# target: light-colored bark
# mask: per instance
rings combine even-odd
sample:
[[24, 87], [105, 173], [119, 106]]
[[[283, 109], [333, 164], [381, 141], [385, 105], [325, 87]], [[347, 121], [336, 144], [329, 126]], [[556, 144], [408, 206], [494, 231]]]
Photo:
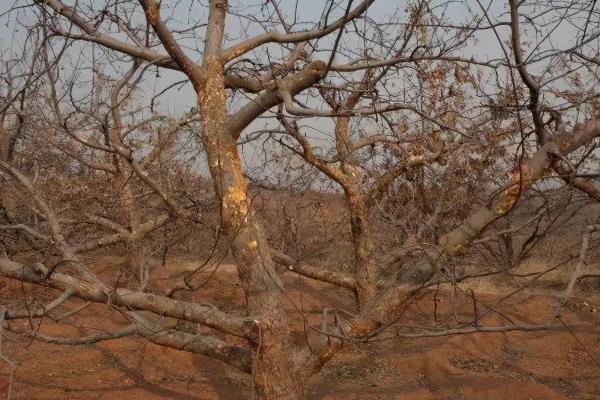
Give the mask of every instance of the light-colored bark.
[[211, 305], [189, 302], [149, 293], [139, 292], [124, 288], [109, 288], [96, 282], [91, 282], [84, 279], [56, 272], [49, 274], [47, 269], [41, 264], [30, 265], [16, 262], [5, 259], [0, 259], [0, 275], [6, 277], [50, 287], [63, 291], [72, 290], [74, 295], [86, 300], [102, 303], [109, 303], [135, 310], [151, 311], [157, 314], [199, 323], [231, 335], [242, 337], [257, 338], [258, 329], [253, 319], [232, 315], [224, 312]]

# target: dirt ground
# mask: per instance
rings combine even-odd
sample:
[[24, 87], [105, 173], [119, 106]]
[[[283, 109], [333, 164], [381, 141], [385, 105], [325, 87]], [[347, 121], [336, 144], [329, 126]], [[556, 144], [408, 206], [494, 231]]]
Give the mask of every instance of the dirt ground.
[[[476, 400], [497, 400], [600, 399], [600, 297], [591, 291], [580, 292], [568, 303], [563, 315], [566, 328], [537, 332], [518, 332], [468, 335], [434, 338], [403, 339], [387, 334], [386, 339], [370, 344], [348, 344], [305, 388], [306, 399], [331, 400], [372, 399], [433, 400], [437, 399]], [[16, 363], [11, 399], [101, 399], [105, 400], [196, 399], [248, 399], [252, 397], [251, 382], [246, 375], [210, 358], [156, 346], [138, 338], [127, 338], [78, 347], [53, 345], [5, 332], [3, 354]], [[302, 310], [309, 322], [318, 323], [323, 307], [351, 307], [351, 299], [329, 287], [286, 274], [285, 283], [291, 288], [288, 300], [291, 316]], [[92, 304], [82, 311], [55, 323], [49, 320], [43, 322], [38, 331], [47, 335], [64, 336], [88, 335], [122, 326], [127, 322], [123, 316], [104, 305]], [[435, 313], [440, 328], [455, 320], [468, 319], [471, 306], [467, 299], [450, 293], [437, 293], [435, 304], [432, 290], [424, 294], [401, 321], [404, 326], [431, 325]], [[541, 291], [530, 290], [521, 292], [502, 303], [481, 322], [486, 325], [499, 324], [507, 318], [521, 322], [541, 322], [557, 302], [556, 298]], [[210, 298], [213, 303], [235, 308], [243, 304], [241, 289], [234, 289], [237, 278], [232, 267], [221, 266], [207, 281], [203, 289], [192, 295], [195, 299]], [[44, 289], [0, 279], [0, 293], [3, 303], [24, 292], [31, 298], [52, 299], [56, 294]], [[161, 289], [172, 284], [178, 272], [197, 266], [192, 261], [174, 260], [166, 267], [157, 267], [152, 274], [152, 287]], [[496, 303], [509, 288], [477, 287], [477, 296], [488, 304]], [[99, 274], [107, 274], [119, 266], [118, 259], [104, 259], [94, 267]], [[302, 335], [302, 318], [294, 316], [294, 324], [298, 332], [294, 339], [315, 342], [320, 339], [314, 334]], [[0, 393], [7, 393], [9, 375], [6, 363], [0, 362]], [[52, 314], [57, 316], [83, 305], [82, 300], [71, 300]], [[451, 311], [450, 304], [460, 311], [456, 314]]]

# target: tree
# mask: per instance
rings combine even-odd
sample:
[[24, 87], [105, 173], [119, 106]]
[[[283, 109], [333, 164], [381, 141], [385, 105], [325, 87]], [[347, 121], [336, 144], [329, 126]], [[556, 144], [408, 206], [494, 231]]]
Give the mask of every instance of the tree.
[[[344, 340], [368, 341], [394, 323], [424, 287], [457, 279], [450, 267], [486, 229], [497, 229], [524, 194], [552, 171], [568, 185], [600, 200], [595, 182], [577, 171], [596, 167], [594, 153], [600, 125], [596, 98], [599, 16], [592, 4], [508, 3], [509, 18], [483, 6], [455, 24], [447, 14], [448, 4], [417, 1], [391, 15], [371, 16], [382, 12], [375, 1], [325, 1], [320, 22], [309, 26], [289, 16], [292, 8], [271, 0], [245, 11], [223, 0], [211, 0], [207, 8], [193, 2], [170, 5], [152, 0], [67, 5], [59, 0], [36, 0], [28, 15], [31, 48], [18, 63], [31, 63], [31, 72], [13, 83], [10, 68], [3, 73], [9, 91], [4, 95], [3, 122], [18, 128], [3, 128], [0, 168], [5, 189], [2, 199], [4, 232], [18, 232], [21, 239], [47, 256], [44, 263], [0, 259], [0, 275], [65, 291], [54, 303], [28, 313], [10, 309], [3, 314], [7, 320], [44, 315], [72, 295], [122, 308], [133, 324], [114, 334], [81, 339], [90, 342], [138, 334], [157, 344], [209, 355], [251, 374], [258, 398], [302, 398], [302, 385], [341, 349]], [[348, 208], [355, 263], [352, 273], [313, 265], [273, 249], [251, 201], [238, 143], [265, 116], [271, 117], [256, 137], [267, 134], [272, 151], [289, 151], [340, 188]], [[175, 299], [179, 290], [196, 290], [194, 274], [187, 277], [184, 285], [164, 294], [146, 292], [143, 251], [152, 233], [177, 221], [199, 231], [207, 219], [192, 188], [198, 175], [182, 166], [186, 142], [198, 136], [219, 208], [217, 251], [232, 254], [246, 296], [246, 314], [240, 315], [209, 305]], [[355, 294], [360, 313], [325, 324], [323, 348], [316, 353], [291, 343], [289, 317], [284, 309], [285, 289], [276, 264], [301, 275], [347, 289]], [[118, 206], [111, 213], [107, 201], [93, 200], [63, 218], [57, 211], [59, 204], [47, 182], [38, 182], [36, 170], [14, 156], [28, 157], [19, 111], [29, 102], [48, 118], [32, 119], [31, 143], [45, 143], [47, 161], [60, 168], [59, 172], [84, 188], [86, 180], [105, 182]], [[198, 102], [192, 111], [174, 118], [154, 110], [154, 99], [143, 107], [144, 77], [152, 69], [166, 76], [166, 90], [189, 82]], [[110, 285], [90, 272], [79, 255], [119, 243], [126, 247], [128, 273], [140, 269], [140, 286]], [[400, 216], [407, 237], [400, 247], [380, 255], [374, 237], [374, 216], [389, 214], [385, 208]], [[196, 322], [214, 330], [214, 335], [188, 333], [176, 329], [152, 330], [158, 315]], [[489, 31], [498, 54], [485, 59], [460, 55]], [[545, 324], [455, 328], [445, 334], [548, 328], [552, 318]], [[556, 45], [553, 31], [575, 21], [586, 21], [575, 32], [575, 46]], [[332, 146], [320, 149], [305, 131], [320, 124], [331, 127]], [[84, 220], [106, 230], [81, 230], [87, 242], [72, 233], [78, 226], [68, 220]], [[521, 32], [523, 23], [536, 31], [526, 57]], [[27, 200], [28, 211], [15, 209], [14, 195]], [[409, 191], [416, 194], [410, 209], [399, 200]], [[171, 70], [184, 75], [184, 81], [170, 82]], [[459, 202], [467, 188], [477, 201]], [[150, 197], [158, 206], [150, 212], [142, 210]], [[79, 50], [92, 60], [72, 61]], [[506, 180], [498, 174], [516, 165]], [[179, 22], [186, 7], [190, 10], [187, 22]], [[71, 161], [82, 168], [80, 173], [70, 171]], [[182, 177], [180, 184], [173, 183], [173, 171]], [[206, 11], [206, 19], [192, 20]], [[559, 10], [573, 8], [567, 16]]]

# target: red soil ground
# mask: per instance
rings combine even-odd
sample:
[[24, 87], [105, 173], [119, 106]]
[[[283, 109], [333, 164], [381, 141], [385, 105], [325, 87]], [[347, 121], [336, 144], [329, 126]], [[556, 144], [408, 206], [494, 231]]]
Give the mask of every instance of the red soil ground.
[[[593, 360], [600, 360], [600, 296], [578, 293], [563, 313], [563, 319], [569, 328], [537, 332], [520, 332], [467, 335], [437, 338], [403, 339], [395, 338], [371, 344], [348, 345], [305, 387], [306, 398], [327, 400], [377, 399], [428, 400], [432, 399], [497, 400], [600, 399], [600, 366]], [[74, 399], [132, 400], [169, 399], [247, 399], [252, 397], [251, 381], [244, 374], [210, 358], [156, 346], [138, 338], [127, 338], [78, 347], [53, 345], [11, 334], [4, 334], [3, 353], [17, 364], [12, 389], [12, 399], [43, 400]], [[77, 314], [55, 323], [49, 320], [43, 322], [39, 330], [47, 335], [64, 336], [89, 335], [101, 330], [115, 329], [127, 322], [123, 316], [103, 305], [94, 304]], [[320, 310], [325, 306], [345, 306], [351, 300], [331, 288], [286, 274], [286, 285], [291, 288], [288, 298], [290, 313], [297, 316], [300, 307], [314, 324], [321, 318]], [[522, 292], [509, 299], [501, 307], [505, 316], [523, 322], [541, 322], [556, 304], [557, 299], [540, 293]], [[240, 306], [243, 298], [240, 289], [231, 290], [237, 279], [232, 269], [223, 266], [193, 298], [210, 298], [217, 305]], [[0, 279], [0, 294], [3, 304], [10, 304], [9, 299], [22, 298], [24, 289], [29, 298], [51, 299], [57, 295], [45, 289]], [[439, 326], [455, 318], [449, 307], [451, 300], [459, 310], [456, 318], [468, 320], [470, 305], [468, 300], [446, 293], [438, 297]], [[433, 307], [432, 292], [427, 294], [409, 310], [401, 324], [410, 325], [432, 324]], [[152, 285], [161, 288], [172, 284], [177, 270], [173, 265], [191, 265], [184, 262], [174, 262], [168, 267], [159, 267], [154, 271]], [[501, 289], [485, 291], [479, 288], [476, 295], [489, 304], [500, 297]], [[118, 266], [117, 260], [104, 260], [94, 268], [102, 275]], [[0, 361], [0, 393], [6, 393], [8, 376], [7, 365]], [[81, 300], [69, 300], [54, 316], [83, 304]], [[484, 319], [486, 325], [502, 323], [502, 318], [498, 316]], [[301, 318], [294, 316], [294, 325], [301, 329]], [[316, 335], [309, 333], [308, 342], [319, 340]], [[307, 340], [299, 332], [294, 340]]]

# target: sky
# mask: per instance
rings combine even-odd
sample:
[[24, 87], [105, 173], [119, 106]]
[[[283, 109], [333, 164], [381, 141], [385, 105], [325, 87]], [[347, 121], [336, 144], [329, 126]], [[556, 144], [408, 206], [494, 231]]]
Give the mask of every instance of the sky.
[[[27, 30], [22, 26], [35, 24], [34, 8], [28, 0], [5, 0], [0, 3], [0, 46], [3, 61], [20, 54], [26, 41]], [[476, 16], [482, 17], [482, 6], [494, 22], [509, 20], [507, 1], [492, 0], [480, 2], [476, 0], [457, 1], [433, 0], [428, 3], [436, 15], [455, 25], [462, 25]], [[230, 13], [226, 22], [227, 39], [225, 47], [238, 42], [242, 36], [251, 36], [262, 33], [263, 29], [251, 19], [264, 17], [265, 1], [231, 0]], [[196, 22], [203, 24], [207, 18], [206, 0], [183, 1], [163, 0], [162, 18], [168, 18], [169, 27], [176, 30], [188, 27]], [[114, 68], [94, 62], [102, 56], [103, 49], [85, 43], [73, 47], [69, 57], [71, 64], [62, 65], [62, 76], [72, 76], [75, 72], [72, 66], [80, 62], [84, 65], [95, 67], [108, 76], [116, 77], [122, 75], [132, 62], [127, 60]], [[298, 23], [294, 30], [311, 29], [322, 20], [324, 2], [317, 0], [299, 0], [297, 6], [295, 0], [280, 0], [279, 5], [289, 22], [295, 14]], [[522, 24], [522, 37], [526, 49], [549, 34], [551, 39], [545, 42], [557, 47], [570, 47], [577, 27], [566, 22], [556, 26], [551, 25], [537, 32], [526, 25], [526, 17]], [[479, 60], [500, 59], [504, 57], [499, 41], [492, 29], [478, 33], [458, 54], [466, 58], [475, 58]], [[367, 10], [366, 17], [377, 22], [386, 34], [396, 29], [385, 24], [391, 20], [405, 22], [409, 17], [407, 1], [378, 0]], [[156, 108], [165, 114], [178, 115], [195, 106], [196, 96], [189, 84], [183, 84], [161, 96]], [[137, 93], [138, 101], [148, 103], [151, 96], [185, 77], [182, 73], [163, 69], [156, 71], [151, 69], [145, 75], [142, 85], [143, 93]], [[279, 46], [263, 46], [247, 56], [263, 61], [283, 55]], [[252, 169], [256, 163], [260, 163], [262, 149], [244, 145], [243, 154], [247, 169]], [[192, 59], [200, 60], [201, 40], [182, 37], [180, 41]], [[331, 132], [332, 119], [319, 119], [310, 122], [316, 132]], [[97, 10], [108, 4], [106, 0], [79, 0], [77, 4], [90, 6]], [[499, 26], [496, 31], [505, 47], [510, 37], [508, 26]], [[245, 132], [272, 126], [272, 120], [258, 119]], [[343, 0], [339, 6], [331, 11], [330, 21], [342, 15], [347, 3]], [[531, 2], [527, 0], [520, 10], [524, 15], [537, 13], [540, 7], [528, 6]], [[337, 32], [319, 41], [324, 49], [330, 48], [336, 36]], [[231, 106], [234, 110], [252, 97], [237, 96]], [[546, 64], [542, 62], [529, 67], [532, 74], [541, 73]], [[353, 45], [351, 36], [345, 35], [342, 39], [343, 44], [351, 49]], [[327, 60], [330, 55], [326, 52], [313, 54], [313, 59]], [[79, 89], [84, 97], [89, 89], [88, 85], [82, 84]], [[203, 35], [204, 29], [201, 24], [196, 30], [200, 39]], [[77, 71], [81, 79], [85, 79], [86, 70]], [[75, 5], [75, 0], [63, 0], [66, 5]], [[551, 21], [551, 15], [542, 16], [542, 21]], [[335, 62], [343, 62], [344, 55], [338, 55]], [[133, 20], [141, 23], [142, 16], [138, 15]], [[546, 43], [538, 52], [550, 47]], [[280, 26], [271, 28], [281, 30]]]
[[[20, 24], [31, 25], [35, 20], [32, 16], [32, 10], [26, 8], [30, 1], [12, 0], [3, 0], [0, 5], [0, 47], [3, 51], [3, 60], [20, 54], [27, 32]], [[280, 0], [280, 8], [290, 21], [295, 14], [299, 24], [294, 29], [299, 30], [312, 28], [322, 19], [324, 2], [317, 0], [299, 0], [297, 8], [295, 0]], [[170, 26], [175, 28], [188, 26], [196, 21], [205, 22], [207, 15], [205, 1], [192, 1], [192, 7], [187, 6], [189, 2], [183, 2], [170, 13], [163, 10], [163, 16], [171, 16]], [[406, 1], [378, 0], [370, 7], [365, 15], [376, 21], [385, 22], [392, 15], [405, 22], [408, 17]], [[241, 34], [251, 35], [262, 33], [262, 29], [246, 20], [242, 21], [235, 15], [230, 14], [227, 20], [226, 33], [229, 40], [225, 42], [225, 47], [239, 41]], [[491, 32], [478, 34], [478, 40], [463, 52], [465, 56], [477, 54], [482, 59], [500, 56], [496, 39]], [[195, 95], [189, 85], [166, 96], [163, 104], [175, 112], [186, 111], [195, 104]], [[464, 23], [471, 10], [477, 11], [479, 6], [473, 0], [463, 2], [447, 2], [444, 15], [455, 24]], [[229, 3], [232, 14], [242, 13], [248, 16], [259, 16], [263, 1], [234, 0]], [[185, 77], [180, 73], [162, 69], [155, 82], [146, 82], [148, 89], [158, 91], [172, 83]], [[280, 50], [272, 46], [263, 46], [253, 54], [258, 57], [266, 57], [267, 48], [271, 57], [277, 57]], [[202, 47], [201, 41], [182, 40], [189, 50], [189, 54], [199, 61], [200, 55], [192, 49]], [[494, 1], [490, 7], [490, 15], [500, 16], [506, 9], [504, 2]], [[108, 1], [102, 0], [93, 0], [89, 1], [79, 1], [79, 4], [91, 4], [97, 9], [103, 8]], [[346, 2], [331, 11], [330, 21], [343, 14]], [[320, 42], [331, 42], [336, 35], [335, 33]], [[328, 54], [317, 54], [315, 58], [328, 59]], [[75, 0], [63, 0], [66, 5], [75, 5]], [[164, 0], [163, 4], [178, 3], [172, 0]], [[203, 28], [199, 28], [200, 36], [202, 36]], [[12, 7], [17, 10], [8, 13]], [[89, 45], [83, 50], [89, 52]], [[430, 2], [435, 6], [437, 2]]]

